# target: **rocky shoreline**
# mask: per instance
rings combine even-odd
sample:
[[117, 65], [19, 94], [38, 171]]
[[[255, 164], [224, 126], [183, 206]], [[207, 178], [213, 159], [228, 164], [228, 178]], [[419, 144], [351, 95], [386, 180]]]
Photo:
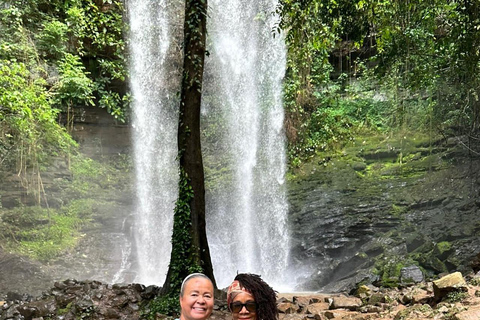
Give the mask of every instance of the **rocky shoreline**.
[[[467, 281], [460, 272], [454, 272], [434, 281], [415, 283], [396, 288], [380, 288], [370, 285], [361, 285], [354, 294], [298, 293], [279, 293], [277, 303], [281, 320], [305, 320], [309, 319], [322, 320], [328, 319], [357, 320], [380, 319], [384, 320], [427, 319], [462, 320], [480, 320], [480, 274], [466, 276]], [[149, 313], [148, 304], [158, 293], [160, 288], [156, 286], [146, 286], [139, 284], [107, 284], [96, 281], [86, 281], [66, 280], [54, 284], [53, 288], [36, 298], [10, 292], [4, 297], [0, 297], [0, 320], [19, 319], [43, 320], [50, 319], [66, 320], [81, 319], [146, 319]], [[219, 291], [216, 295], [215, 307], [211, 319], [217, 320], [232, 319], [226, 307], [225, 291]], [[150, 317], [156, 319], [173, 319], [164, 315], [157, 314]]]

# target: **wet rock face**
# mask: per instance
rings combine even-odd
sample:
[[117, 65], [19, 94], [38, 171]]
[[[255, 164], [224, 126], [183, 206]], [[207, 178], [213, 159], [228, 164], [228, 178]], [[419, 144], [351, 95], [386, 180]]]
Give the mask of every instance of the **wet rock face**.
[[86, 281], [66, 280], [62, 282], [56, 282], [51, 290], [34, 300], [32, 298], [11, 300], [11, 298], [18, 298], [20, 297], [7, 296], [0, 310], [0, 319], [43, 319], [47, 318], [60, 319], [74, 319], [83, 318], [106, 319], [139, 319], [141, 307], [143, 302], [153, 298], [158, 292], [159, 288], [151, 286], [147, 288], [139, 284], [117, 285], [110, 285], [95, 281]]
[[[469, 157], [467, 152], [454, 146], [448, 146], [440, 141], [429, 151], [420, 143], [412, 143], [406, 147], [390, 142], [383, 144], [346, 147], [342, 155], [331, 155], [328, 163], [306, 165], [294, 180], [289, 182], [290, 221], [292, 240], [292, 268], [298, 285], [297, 290], [321, 290], [325, 292], [350, 291], [358, 282], [380, 284], [387, 281], [394, 285], [409, 279], [416, 283], [432, 276], [457, 270], [465, 272], [478, 267], [478, 260], [473, 260], [480, 247], [480, 220], [478, 198], [480, 187], [480, 161]], [[404, 270], [404, 274], [400, 274], [400, 268], [417, 265], [424, 271]], [[366, 167], [358, 166], [359, 162], [364, 163]]]

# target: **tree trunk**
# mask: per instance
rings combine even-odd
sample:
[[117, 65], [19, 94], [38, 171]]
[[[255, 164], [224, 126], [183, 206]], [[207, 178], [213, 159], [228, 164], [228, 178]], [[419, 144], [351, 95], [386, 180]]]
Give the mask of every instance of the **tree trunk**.
[[[207, 0], [186, 0], [185, 11], [184, 36], [184, 59], [178, 133], [178, 143], [180, 171], [180, 177], [179, 200], [175, 211], [174, 226], [172, 241], [172, 252], [169, 269], [162, 293], [167, 293], [179, 290], [181, 282], [185, 276], [194, 271], [199, 271], [198, 267], [215, 283], [206, 232], [204, 173], [200, 139], [200, 115], [202, 84], [205, 54], [206, 50], [206, 26]], [[189, 217], [191, 221], [185, 221], [180, 218], [179, 206], [182, 206], [182, 200], [186, 211], [190, 211]], [[182, 232], [190, 238], [186, 241], [182, 236]]]

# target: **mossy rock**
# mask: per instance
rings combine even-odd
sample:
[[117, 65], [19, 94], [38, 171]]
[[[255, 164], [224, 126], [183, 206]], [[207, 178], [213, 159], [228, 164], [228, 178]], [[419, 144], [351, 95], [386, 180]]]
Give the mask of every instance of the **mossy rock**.
[[439, 259], [444, 260], [453, 252], [453, 247], [451, 243], [447, 241], [443, 241], [436, 244], [434, 250], [433, 249], [433, 254], [439, 258]]
[[375, 266], [376, 272], [380, 277], [380, 285], [384, 287], [396, 287], [400, 284], [401, 269], [405, 266], [403, 262], [397, 261], [393, 258], [390, 260], [382, 258], [383, 255], [378, 258]]
[[442, 262], [439, 258], [430, 255], [430, 256], [423, 257], [423, 259], [419, 259], [420, 264], [426, 269], [429, 269], [434, 271], [437, 273], [444, 273], [448, 272], [448, 268], [446, 266], [444, 262]]
[[392, 208], [390, 212], [394, 217], [400, 217], [404, 215], [404, 214], [408, 212], [408, 208], [406, 206], [402, 205], [392, 204]]
[[426, 241], [422, 235], [417, 233], [411, 233], [407, 236], [406, 241], [407, 251], [410, 252], [412, 252], [420, 248], [426, 244]]
[[352, 163], [352, 166], [353, 170], [358, 171], [362, 171], [366, 170], [367, 166], [366, 163], [362, 162], [356, 162]]
[[429, 316], [433, 311], [432, 307], [430, 305], [426, 304], [417, 304], [407, 309], [402, 310], [397, 313], [394, 318], [394, 320], [405, 320], [410, 319], [414, 316], [418, 316], [419, 313], [426, 315], [424, 316]]

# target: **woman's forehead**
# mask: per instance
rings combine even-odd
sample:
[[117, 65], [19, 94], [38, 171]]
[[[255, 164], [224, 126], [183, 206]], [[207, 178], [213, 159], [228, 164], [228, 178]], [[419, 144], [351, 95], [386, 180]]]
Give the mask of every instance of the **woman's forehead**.
[[197, 291], [201, 290], [208, 291], [213, 291], [213, 286], [211, 282], [207, 279], [203, 278], [193, 278], [188, 281], [185, 286], [185, 291]]
[[233, 297], [233, 302], [238, 301], [255, 301], [255, 299], [253, 295], [247, 292], [243, 292], [236, 294], [234, 298]]

